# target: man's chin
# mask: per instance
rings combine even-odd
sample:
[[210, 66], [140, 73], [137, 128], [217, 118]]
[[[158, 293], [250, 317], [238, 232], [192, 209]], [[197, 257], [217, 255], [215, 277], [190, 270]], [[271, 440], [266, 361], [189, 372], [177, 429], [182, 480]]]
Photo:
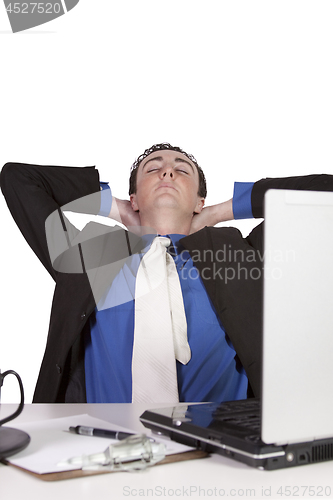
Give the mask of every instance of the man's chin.
[[155, 209], [159, 208], [161, 209], [165, 208], [166, 210], [167, 208], [174, 209], [180, 209], [180, 206], [178, 201], [175, 197], [175, 196], [169, 193], [162, 193], [164, 194], [160, 196], [155, 200], [154, 207]]

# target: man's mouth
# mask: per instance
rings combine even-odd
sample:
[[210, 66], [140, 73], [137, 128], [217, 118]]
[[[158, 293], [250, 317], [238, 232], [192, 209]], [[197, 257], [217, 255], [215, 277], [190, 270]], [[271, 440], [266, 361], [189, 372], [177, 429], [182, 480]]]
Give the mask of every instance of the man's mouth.
[[157, 188], [157, 189], [162, 188], [166, 188], [177, 189], [174, 186], [169, 183], [164, 183], [160, 184]]

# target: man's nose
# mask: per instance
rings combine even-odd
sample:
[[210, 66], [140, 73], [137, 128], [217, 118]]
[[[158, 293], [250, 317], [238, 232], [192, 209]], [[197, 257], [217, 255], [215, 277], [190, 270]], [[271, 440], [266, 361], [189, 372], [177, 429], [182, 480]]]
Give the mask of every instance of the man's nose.
[[165, 178], [173, 178], [174, 176], [173, 168], [171, 167], [165, 167], [162, 171], [162, 177]]

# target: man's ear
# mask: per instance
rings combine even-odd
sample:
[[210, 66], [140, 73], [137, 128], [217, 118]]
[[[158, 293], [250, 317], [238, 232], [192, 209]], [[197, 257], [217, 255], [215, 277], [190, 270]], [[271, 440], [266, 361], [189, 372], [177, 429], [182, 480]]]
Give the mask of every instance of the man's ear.
[[135, 193], [130, 195], [130, 200], [133, 211], [138, 212], [139, 210], [136, 199], [136, 195]]
[[198, 198], [197, 204], [194, 213], [197, 214], [201, 213], [201, 212], [204, 207], [205, 202], [205, 198]]

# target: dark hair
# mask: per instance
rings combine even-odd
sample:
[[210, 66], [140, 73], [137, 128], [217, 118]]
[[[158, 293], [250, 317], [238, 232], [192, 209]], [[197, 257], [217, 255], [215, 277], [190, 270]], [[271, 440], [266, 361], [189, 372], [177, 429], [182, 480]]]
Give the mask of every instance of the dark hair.
[[129, 195], [136, 193], [136, 183], [138, 167], [145, 158], [154, 152], [164, 150], [170, 150], [178, 152], [183, 154], [193, 162], [197, 169], [199, 176], [199, 181], [198, 196], [206, 198], [207, 194], [206, 179], [203, 171], [197, 162], [193, 155], [187, 153], [180, 148], [172, 146], [168, 143], [159, 143], [161, 144], [156, 144], [151, 147], [147, 149], [136, 159], [131, 168], [129, 183]]

